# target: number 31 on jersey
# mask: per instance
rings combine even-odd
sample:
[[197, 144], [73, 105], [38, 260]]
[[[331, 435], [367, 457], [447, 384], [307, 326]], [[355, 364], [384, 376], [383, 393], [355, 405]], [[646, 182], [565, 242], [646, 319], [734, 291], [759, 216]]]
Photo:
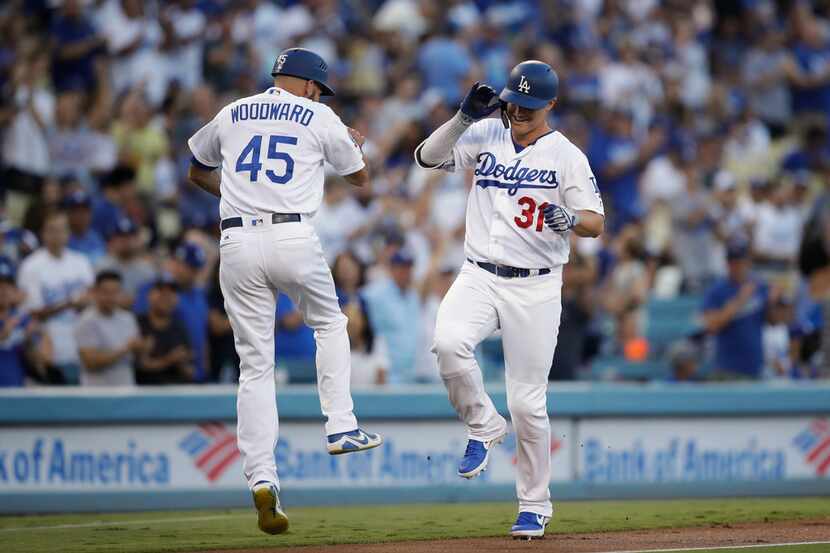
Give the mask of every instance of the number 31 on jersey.
[[538, 205], [534, 199], [528, 196], [523, 196], [518, 201], [519, 206], [523, 208], [520, 216], [514, 217], [514, 222], [521, 228], [526, 229], [532, 227], [536, 218], [536, 226], [535, 230], [541, 233], [544, 227], [544, 218], [543, 211], [548, 205], [547, 201]]
[[[267, 159], [272, 160], [279, 160], [285, 162], [283, 173], [277, 174], [273, 169], [266, 169], [265, 174], [273, 184], [286, 184], [292, 179], [294, 167], [294, 160], [288, 152], [278, 151], [280, 144], [297, 145], [297, 137], [278, 135], [269, 135], [268, 144]], [[236, 162], [235, 169], [237, 173], [250, 172], [250, 182], [256, 182], [263, 165], [260, 161], [263, 135], [254, 135], [241, 152]]]

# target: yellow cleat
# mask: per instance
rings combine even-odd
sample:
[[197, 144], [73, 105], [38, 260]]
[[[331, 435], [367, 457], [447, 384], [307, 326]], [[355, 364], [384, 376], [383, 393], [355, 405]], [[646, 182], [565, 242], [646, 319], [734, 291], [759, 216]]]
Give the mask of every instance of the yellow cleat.
[[277, 488], [272, 484], [268, 483], [259, 485], [252, 491], [254, 504], [258, 512], [258, 523], [259, 529], [268, 534], [279, 534], [285, 532], [288, 528], [289, 524], [287, 516], [281, 509]]

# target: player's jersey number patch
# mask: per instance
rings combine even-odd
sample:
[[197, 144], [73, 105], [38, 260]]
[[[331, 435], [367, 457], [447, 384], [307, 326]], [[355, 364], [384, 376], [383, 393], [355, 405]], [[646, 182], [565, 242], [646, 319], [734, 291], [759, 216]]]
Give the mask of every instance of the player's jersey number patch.
[[544, 217], [543, 210], [547, 207], [548, 203], [544, 202], [538, 205], [534, 199], [527, 196], [523, 196], [517, 201], [522, 210], [520, 216], [514, 217], [514, 222], [521, 228], [526, 229], [532, 227], [534, 223], [534, 218], [536, 221], [536, 231], [541, 232], [544, 227]]
[[[280, 144], [297, 145], [297, 137], [278, 135], [269, 135], [268, 144], [267, 159], [272, 160], [279, 160], [284, 162], [284, 170], [280, 175], [271, 169], [266, 169], [265, 174], [272, 183], [279, 184], [285, 184], [292, 179], [294, 167], [294, 161], [290, 154], [282, 151], [278, 151]], [[256, 182], [263, 165], [260, 161], [263, 135], [254, 135], [241, 152], [236, 162], [235, 169], [237, 173], [250, 172], [250, 182]]]

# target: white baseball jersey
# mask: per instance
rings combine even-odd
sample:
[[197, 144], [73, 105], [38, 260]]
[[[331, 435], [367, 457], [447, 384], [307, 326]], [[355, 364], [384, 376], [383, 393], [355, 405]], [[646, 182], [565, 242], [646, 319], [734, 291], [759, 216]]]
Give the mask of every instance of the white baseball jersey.
[[[30, 311], [37, 310], [56, 305], [77, 298], [82, 295], [93, 285], [95, 276], [91, 265], [85, 255], [69, 250], [64, 250], [60, 258], [56, 258], [45, 248], [40, 248], [25, 259], [21, 264], [18, 274], [18, 285], [26, 294], [25, 308]], [[53, 362], [60, 365], [79, 362], [78, 350], [74, 332], [79, 317], [74, 309], [66, 309], [49, 318], [43, 326], [53, 342], [54, 352]]]
[[364, 167], [362, 152], [338, 116], [327, 105], [294, 95], [274, 86], [263, 93], [234, 101], [223, 108], [214, 119], [194, 134], [187, 143], [198, 165], [209, 168], [221, 167], [220, 214], [221, 218], [272, 213], [292, 213], [313, 214], [320, 206], [324, 190], [324, 162], [329, 162], [340, 175], [353, 174]]
[[326, 433], [330, 435], [358, 429], [350, 393], [351, 358], [346, 318], [339, 306], [333, 279], [314, 228], [306, 219], [273, 225], [268, 213], [295, 213], [311, 215], [320, 207], [324, 191], [325, 163], [329, 162], [340, 175], [352, 174], [364, 168], [362, 153], [337, 115], [329, 107], [273, 87], [264, 93], [232, 102], [188, 141], [196, 166], [221, 167], [220, 213], [223, 218], [242, 216], [243, 224], [224, 228], [219, 246], [220, 262], [219, 280], [240, 361], [237, 409], [237, 437], [245, 475], [250, 487], [263, 480], [279, 486], [273, 446], [278, 442], [278, 422], [275, 395], [275, 343], [274, 336], [277, 290], [288, 295], [301, 311], [306, 324], [315, 331], [317, 375], [321, 409], [326, 418]]
[[554, 232], [545, 225], [542, 211], [550, 203], [567, 207], [573, 210], [588, 210], [605, 215], [597, 183], [585, 155], [560, 132], [554, 130], [523, 149], [514, 143], [510, 130], [505, 128], [499, 119], [490, 118], [474, 123], [462, 135], [453, 149], [453, 158], [439, 167], [451, 172], [458, 168], [475, 168], [472, 189], [469, 195], [466, 216], [465, 253], [470, 259], [523, 268], [548, 268], [564, 265], [570, 256], [568, 235]]

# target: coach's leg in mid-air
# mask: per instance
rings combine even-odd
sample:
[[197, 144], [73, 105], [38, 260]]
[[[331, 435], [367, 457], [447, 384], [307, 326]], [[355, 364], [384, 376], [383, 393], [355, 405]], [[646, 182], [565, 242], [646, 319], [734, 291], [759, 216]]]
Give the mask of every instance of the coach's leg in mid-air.
[[278, 433], [278, 417], [275, 396], [274, 363], [274, 332], [276, 301], [276, 293], [262, 277], [257, 258], [258, 250], [253, 236], [230, 236], [222, 242], [219, 280], [234, 336], [236, 350], [240, 359], [240, 373], [237, 400], [237, 440], [243, 463], [243, 470], [257, 508], [259, 528], [266, 533], [275, 534], [284, 532], [288, 526], [288, 520], [279, 503], [279, 485], [274, 454]]
[[[517, 482], [516, 487], [519, 504], [520, 519], [514, 527], [513, 534], [519, 536], [543, 536], [545, 525], [553, 512], [549, 490], [551, 458], [550, 448], [551, 440], [546, 398], [549, 372], [556, 344], [561, 311], [561, 273], [513, 280], [501, 289], [506, 293], [500, 298], [499, 315], [502, 319], [507, 402], [516, 435], [517, 451]], [[531, 526], [529, 533], [525, 528]]]
[[382, 444], [381, 436], [360, 429], [353, 411], [353, 403], [350, 391], [351, 361], [350, 345], [347, 330], [347, 318], [340, 309], [331, 272], [326, 262], [318, 239], [312, 235], [307, 241], [280, 245], [280, 255], [291, 260], [293, 275], [283, 287], [302, 313], [305, 323], [313, 329], [317, 348], [316, 354], [317, 384], [322, 412], [326, 417], [327, 450], [331, 455], [371, 449]]
[[443, 299], [438, 311], [433, 349], [437, 356], [440, 374], [448, 391], [449, 399], [459, 416], [467, 426], [469, 443], [458, 472], [462, 477], [472, 478], [486, 468], [490, 446], [500, 441], [506, 433], [507, 423], [497, 411], [485, 389], [481, 370], [474, 356], [475, 347], [498, 327], [498, 321], [491, 291], [494, 275], [466, 263]]

